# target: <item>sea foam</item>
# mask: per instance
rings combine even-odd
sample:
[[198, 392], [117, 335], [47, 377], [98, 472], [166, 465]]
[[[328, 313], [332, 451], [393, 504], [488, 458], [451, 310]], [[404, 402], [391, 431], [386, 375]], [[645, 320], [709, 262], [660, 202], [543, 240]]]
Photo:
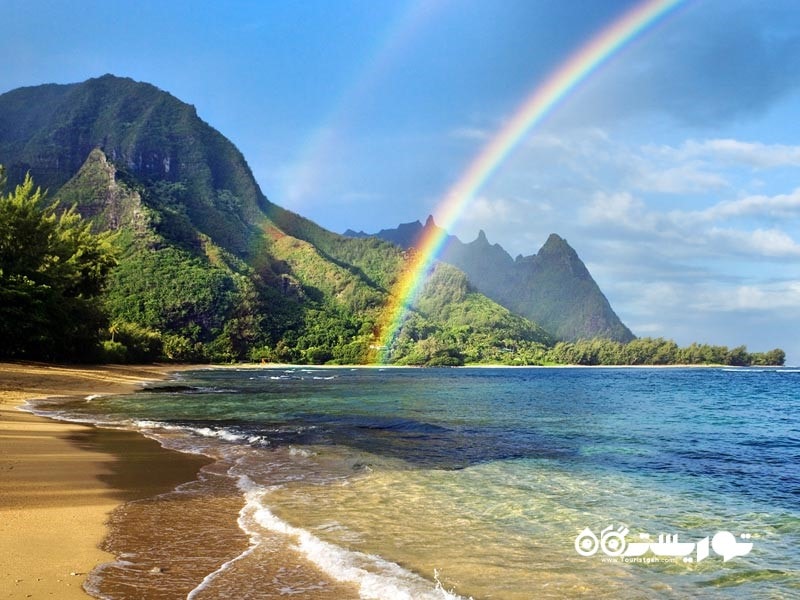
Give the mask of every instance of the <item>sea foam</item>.
[[237, 433], [226, 428], [197, 427], [180, 425], [175, 425], [157, 421], [147, 420], [137, 420], [132, 422], [135, 427], [147, 434], [151, 430], [157, 429], [159, 430], [181, 432], [197, 435], [208, 438], [214, 438], [233, 443], [243, 443], [267, 445], [269, 442], [262, 436], [241, 433]]
[[378, 556], [346, 549], [322, 540], [306, 530], [291, 525], [273, 514], [263, 501], [271, 489], [255, 484], [247, 475], [241, 475], [238, 480], [239, 487], [244, 491], [246, 505], [240, 514], [239, 524], [250, 537], [251, 545], [244, 553], [221, 567], [217, 574], [253, 551], [260, 541], [259, 528], [295, 538], [296, 542], [295, 548], [308, 560], [336, 581], [355, 584], [358, 588], [360, 597], [367, 600], [465, 600], [462, 596], [444, 589], [437, 578], [432, 582], [409, 571], [396, 564]]

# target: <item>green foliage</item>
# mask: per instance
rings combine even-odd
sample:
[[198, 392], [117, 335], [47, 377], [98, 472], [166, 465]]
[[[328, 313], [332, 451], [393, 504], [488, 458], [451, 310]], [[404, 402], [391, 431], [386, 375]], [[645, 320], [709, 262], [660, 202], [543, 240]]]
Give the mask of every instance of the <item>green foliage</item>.
[[112, 338], [104, 342], [105, 349], [114, 348], [115, 352], [121, 352], [119, 360], [113, 361], [107, 358], [105, 362], [147, 363], [163, 358], [163, 341], [160, 332], [129, 322], [115, 321], [108, 327], [108, 333]]
[[129, 362], [127, 348], [122, 343], [110, 340], [104, 340], [101, 346], [101, 350], [99, 354], [99, 361], [105, 363], [112, 363], [121, 364]]
[[[24, 135], [0, 135], [0, 159], [7, 156], [17, 170], [23, 163], [46, 179], [64, 201], [75, 205], [98, 231], [115, 230], [120, 260], [110, 279], [105, 305], [118, 331], [107, 336], [106, 355], [117, 360], [145, 360], [157, 353], [169, 360], [227, 361], [255, 357], [281, 361], [355, 363], [371, 360], [379, 321], [408, 257], [399, 247], [374, 239], [353, 240], [328, 232], [307, 219], [271, 204], [262, 196], [243, 157], [230, 142], [197, 117], [194, 108], [147, 84], [106, 76], [80, 84], [20, 90], [0, 96], [0, 131], [14, 132], [24, 125]], [[425, 343], [438, 348], [419, 350], [426, 362], [450, 363], [509, 355], [503, 350], [521, 331], [522, 339], [538, 335], [529, 323], [522, 328], [512, 315], [467, 288], [462, 275], [440, 275], [417, 314], [437, 339]], [[124, 329], [133, 326], [155, 334], [153, 341]], [[405, 351], [425, 340], [405, 341]], [[37, 110], [38, 101], [45, 101], [49, 110]], [[471, 335], [475, 342], [458, 349]]]
[[661, 338], [638, 338], [626, 344], [604, 339], [580, 340], [576, 342], [559, 342], [546, 353], [545, 359], [548, 363], [582, 365], [719, 365], [736, 366], [769, 365], [779, 366], [784, 364], [785, 354], [782, 350], [776, 349], [766, 353], [748, 353], [746, 347], [742, 346], [731, 349], [726, 347], [695, 343], [681, 349], [674, 341]]
[[269, 222], [285, 234], [308, 243], [315, 247], [320, 256], [348, 270], [351, 274], [360, 278], [371, 286], [387, 293], [393, 286], [405, 260], [405, 253], [397, 246], [374, 237], [362, 238], [353, 238], [341, 236], [326, 230], [309, 220], [283, 208], [270, 203], [265, 211]]
[[785, 365], [785, 352], [781, 349], [777, 348], [763, 353], [751, 353], [751, 364], [754, 366], [766, 366]]
[[[253, 306], [251, 283], [221, 267], [210, 266], [202, 257], [193, 255], [182, 249], [169, 246], [156, 250], [134, 246], [121, 258], [118, 268], [112, 273], [106, 304], [115, 319], [138, 326], [141, 331], [163, 332], [163, 351], [166, 358], [178, 361], [229, 361], [240, 357], [240, 353], [245, 351], [250, 337], [257, 337], [257, 332], [251, 335], [247, 330], [249, 320], [257, 319], [257, 302]], [[137, 356], [152, 356], [154, 345], [150, 344], [149, 350]]]
[[0, 356], [48, 359], [87, 360], [95, 357], [102, 329], [106, 320], [99, 297], [105, 286], [108, 274], [115, 263], [109, 233], [95, 235], [90, 232], [90, 226], [72, 209], [58, 213], [55, 205], [47, 205], [45, 193], [34, 187], [33, 179], [28, 175], [11, 193], [0, 195]]
[[434, 366], [455, 366], [465, 364], [541, 364], [542, 352], [546, 345], [552, 344], [552, 338], [536, 324], [514, 314], [471, 289], [464, 274], [450, 265], [438, 262], [430, 273], [413, 312], [407, 316], [388, 354], [393, 363]]
[[282, 310], [266, 310], [271, 296], [244, 261], [217, 245], [212, 239], [195, 228], [187, 214], [187, 183], [165, 181], [142, 182], [131, 174], [117, 169], [99, 150], [94, 150], [75, 177], [59, 191], [59, 196], [72, 198], [97, 229], [118, 228], [115, 240], [119, 253], [119, 264], [112, 274], [105, 304], [116, 324], [121, 324], [117, 338], [127, 349], [125, 360], [136, 362], [158, 359], [225, 362], [246, 357], [252, 345], [268, 338], [265, 325], [278, 319], [284, 322], [292, 321]]

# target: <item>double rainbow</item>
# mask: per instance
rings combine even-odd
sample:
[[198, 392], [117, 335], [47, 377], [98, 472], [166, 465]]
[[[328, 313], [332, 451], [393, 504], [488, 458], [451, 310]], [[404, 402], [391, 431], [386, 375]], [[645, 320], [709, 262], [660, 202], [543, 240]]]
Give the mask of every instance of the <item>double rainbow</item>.
[[380, 326], [379, 343], [382, 361], [387, 359], [393, 342], [398, 333], [408, 311], [413, 304], [426, 279], [427, 273], [442, 248], [446, 235], [481, 187], [532, 128], [539, 124], [550, 112], [582, 82], [632, 40], [648, 29], [685, 0], [645, 0], [632, 8], [577, 50], [542, 83], [536, 87], [513, 116], [482, 150], [448, 192], [435, 211], [441, 229], [431, 228], [417, 244], [416, 250], [392, 291], [391, 300]]

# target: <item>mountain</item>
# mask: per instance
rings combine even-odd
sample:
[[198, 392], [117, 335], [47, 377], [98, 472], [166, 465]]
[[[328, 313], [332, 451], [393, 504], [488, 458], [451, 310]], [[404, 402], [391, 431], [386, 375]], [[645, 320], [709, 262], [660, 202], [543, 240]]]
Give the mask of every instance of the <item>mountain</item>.
[[[536, 255], [512, 257], [498, 244], [490, 244], [482, 229], [474, 241], [465, 244], [455, 236], [444, 234], [430, 215], [424, 225], [419, 221], [402, 224], [395, 229], [383, 229], [374, 236], [410, 249], [422, 235], [432, 229], [446, 238], [439, 259], [462, 270], [479, 291], [515, 313], [535, 321], [560, 340], [574, 341], [580, 339], [603, 338], [621, 342], [631, 341], [635, 337], [614, 312], [608, 301], [575, 251], [564, 239], [553, 233]], [[344, 235], [363, 238], [369, 234], [348, 230]]]
[[[243, 358], [315, 363], [357, 363], [374, 361], [385, 309], [395, 303], [392, 287], [409, 264], [409, 253], [392, 243], [372, 238], [352, 239], [334, 233], [269, 201], [259, 188], [244, 157], [232, 143], [198, 116], [194, 107], [151, 85], [108, 75], [80, 83], [22, 88], [0, 95], [0, 163], [6, 167], [10, 187], [20, 182], [28, 171], [61, 207], [75, 206], [97, 231], [113, 231], [118, 258], [104, 297], [111, 325], [107, 346], [119, 359], [232, 360]], [[468, 284], [465, 274], [450, 265], [438, 263], [390, 348], [380, 350], [398, 364], [461, 364], [465, 362], [538, 362], [554, 339], [539, 326], [488, 299]]]

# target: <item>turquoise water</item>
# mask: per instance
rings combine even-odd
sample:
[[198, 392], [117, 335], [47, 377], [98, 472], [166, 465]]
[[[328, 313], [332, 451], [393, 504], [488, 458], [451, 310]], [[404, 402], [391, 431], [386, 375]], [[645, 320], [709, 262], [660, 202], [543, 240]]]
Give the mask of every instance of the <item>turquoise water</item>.
[[[283, 546], [333, 580], [348, 582], [363, 598], [509, 598], [798, 598], [800, 588], [800, 372], [789, 369], [331, 369], [274, 368], [268, 369], [218, 369], [181, 373], [177, 380], [127, 397], [94, 398], [57, 406], [65, 417], [140, 429], [171, 447], [217, 458], [217, 471], [235, 483], [242, 496], [238, 525], [250, 538], [250, 548], [197, 583], [191, 598], [226, 597], [237, 590], [258, 589], [258, 557], [273, 547]], [[283, 585], [285, 594], [309, 590], [310, 583], [299, 576]], [[658, 546], [659, 536], [665, 536], [684, 545]]]

